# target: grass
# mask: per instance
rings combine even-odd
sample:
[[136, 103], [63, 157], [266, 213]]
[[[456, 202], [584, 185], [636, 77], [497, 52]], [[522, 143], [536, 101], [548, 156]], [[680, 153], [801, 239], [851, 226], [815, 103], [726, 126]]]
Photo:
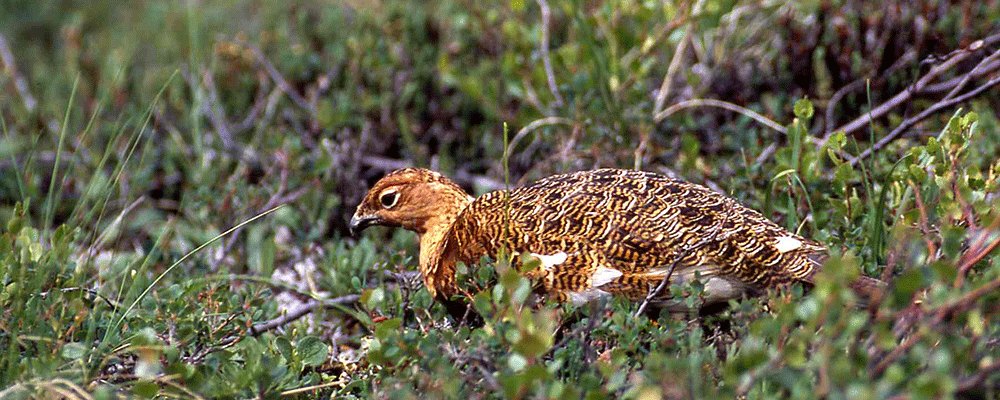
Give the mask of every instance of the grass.
[[[881, 76], [895, 49], [855, 40], [805, 7], [705, 1], [698, 11], [686, 2], [586, 5], [551, 1], [548, 26], [537, 14], [536, 2], [509, 7], [441, 0], [428, 3], [188, 2], [182, 8], [142, 1], [125, 10], [101, 0], [84, 7], [41, 2], [0, 16], [0, 35], [11, 44], [14, 64], [0, 57], [0, 86], [24, 77], [38, 105], [30, 108], [16, 89], [0, 97], [0, 331], [0, 398], [200, 397], [205, 398], [339, 397], [684, 398], [885, 398], [998, 397], [998, 301], [997, 204], [1000, 174], [996, 91], [916, 125], [915, 136], [901, 138], [855, 166], [848, 161], [907, 117], [902, 108], [870, 122], [867, 132], [844, 132], [817, 146], [828, 122], [819, 110], [834, 106], [838, 126], [908, 87], [920, 67]], [[791, 290], [740, 301], [718, 316], [634, 317], [637, 305], [618, 300], [572, 310], [566, 306], [524, 307], [531, 282], [488, 260], [462, 271], [479, 289], [471, 302], [486, 321], [482, 328], [454, 327], [413, 275], [417, 247], [411, 234], [376, 230], [360, 239], [346, 237], [346, 220], [372, 181], [401, 164], [436, 168], [478, 192], [569, 170], [637, 166], [709, 185], [830, 246], [831, 256], [813, 291]], [[918, 59], [939, 56], [996, 30], [991, 3], [930, 14], [934, 52], [921, 47]], [[916, 33], [874, 9], [837, 7], [845, 23], [878, 38], [886, 25], [905, 40]], [[866, 310], [855, 308], [847, 283], [860, 272], [877, 273], [891, 282], [883, 301]], [[863, 76], [873, 76], [864, 96], [848, 94], [831, 106], [831, 92]], [[671, 79], [662, 115], [652, 115], [664, 77]], [[696, 305], [699, 286], [666, 288]], [[551, 74], [540, 58], [543, 31], [547, 31]], [[812, 48], [793, 47], [791, 38], [816, 34]], [[761, 118], [785, 126], [783, 137], [754, 122]], [[938, 100], [917, 95], [908, 107], [923, 110]], [[711, 103], [720, 100], [740, 111], [678, 105]], [[282, 316], [305, 308], [304, 317], [285, 322]], [[940, 80], [969, 72], [956, 67]]]

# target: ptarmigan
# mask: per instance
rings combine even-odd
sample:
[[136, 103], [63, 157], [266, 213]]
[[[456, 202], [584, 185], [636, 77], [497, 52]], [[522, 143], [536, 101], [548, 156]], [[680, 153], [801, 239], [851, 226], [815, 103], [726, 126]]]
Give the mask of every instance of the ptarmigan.
[[[539, 291], [562, 301], [581, 303], [611, 294], [641, 300], [667, 276], [674, 283], [693, 279], [697, 271], [704, 286], [703, 305], [721, 302], [795, 282], [811, 283], [825, 249], [822, 245], [794, 234], [734, 200], [702, 186], [653, 173], [627, 170], [605, 169], [556, 175], [510, 191], [496, 191], [474, 198], [442, 174], [425, 169], [407, 168], [388, 173], [368, 192], [349, 223], [354, 234], [372, 225], [399, 227], [418, 233], [420, 244], [419, 268], [429, 293], [443, 301], [458, 293], [455, 277], [456, 261], [475, 266], [484, 255], [496, 258], [498, 254], [530, 254], [541, 260], [541, 268], [523, 273], [536, 280]], [[678, 312], [684, 309], [682, 302], [672, 300], [665, 289], [652, 304]]]

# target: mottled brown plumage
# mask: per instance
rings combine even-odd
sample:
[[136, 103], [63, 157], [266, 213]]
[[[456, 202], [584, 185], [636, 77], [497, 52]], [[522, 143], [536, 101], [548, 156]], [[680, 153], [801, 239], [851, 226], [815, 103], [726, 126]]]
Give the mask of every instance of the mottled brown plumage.
[[[561, 300], [583, 302], [605, 295], [618, 295], [639, 300], [669, 274], [671, 281], [693, 279], [697, 270], [705, 287], [705, 304], [719, 302], [794, 282], [810, 282], [818, 267], [815, 257], [823, 255], [824, 247], [790, 232], [734, 200], [702, 186], [647, 172], [607, 169], [555, 175], [517, 189], [489, 193], [474, 199], [441, 174], [423, 169], [400, 169], [385, 176], [370, 190], [352, 218], [351, 227], [356, 231], [371, 225], [400, 226], [420, 235], [420, 269], [429, 292], [442, 299], [456, 294], [455, 267], [458, 260], [472, 266], [483, 256], [496, 257], [503, 249], [514, 254], [528, 252], [541, 260], [542, 268], [523, 273], [537, 280], [540, 291]], [[664, 294], [657, 298], [658, 304], [674, 309], [679, 305]]]

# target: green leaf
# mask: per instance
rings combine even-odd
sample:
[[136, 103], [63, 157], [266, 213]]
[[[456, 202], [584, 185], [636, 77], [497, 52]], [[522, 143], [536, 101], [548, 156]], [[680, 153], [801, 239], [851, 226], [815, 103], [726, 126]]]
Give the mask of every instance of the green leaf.
[[375, 337], [380, 338], [387, 338], [390, 334], [398, 331], [402, 325], [402, 319], [398, 318], [393, 318], [387, 319], [376, 324], [375, 329]]
[[141, 397], [147, 398], [151, 398], [157, 394], [159, 390], [159, 387], [156, 383], [148, 381], [137, 381], [133, 387], [133, 393]]
[[978, 120], [978, 114], [974, 112], [968, 112], [962, 119], [962, 126], [967, 129], [971, 127], [973, 123], [977, 122]]
[[290, 341], [286, 336], [280, 336], [275, 339], [275, 345], [278, 349], [280, 353], [284, 356], [286, 360], [291, 360], [294, 354], [292, 345]]
[[72, 342], [70, 343], [66, 343], [62, 348], [61, 355], [65, 358], [73, 360], [77, 360], [83, 358], [86, 354], [90, 348], [90, 346], [87, 346], [79, 342]]
[[949, 133], [956, 135], [960, 133], [962, 129], [962, 122], [961, 118], [959, 118], [957, 112], [956, 115], [949, 119], [948, 123], [946, 128]]
[[329, 346], [320, 339], [320, 338], [312, 336], [307, 336], [298, 341], [296, 348], [300, 359], [307, 365], [312, 366], [318, 366], [326, 362], [329, 356]]
[[383, 302], [385, 296], [383, 288], [374, 288], [364, 292], [361, 297], [361, 301], [367, 308], [371, 310], [377, 308], [379, 304]]
[[803, 98], [796, 102], [793, 108], [795, 116], [799, 118], [805, 120], [810, 120], [814, 113], [814, 109], [812, 103], [807, 98]]

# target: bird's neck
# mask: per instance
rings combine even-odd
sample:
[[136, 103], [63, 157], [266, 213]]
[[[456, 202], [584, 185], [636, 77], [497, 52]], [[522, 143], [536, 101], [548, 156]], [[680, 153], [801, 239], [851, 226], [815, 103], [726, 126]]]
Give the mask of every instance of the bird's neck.
[[420, 228], [415, 230], [418, 234], [420, 242], [420, 270], [424, 278], [427, 287], [433, 296], [441, 295], [450, 296], [454, 278], [454, 260], [444, 255], [446, 248], [448, 236], [457, 217], [472, 202], [473, 198], [462, 191], [449, 194], [437, 202], [438, 206], [434, 212], [427, 217]]

